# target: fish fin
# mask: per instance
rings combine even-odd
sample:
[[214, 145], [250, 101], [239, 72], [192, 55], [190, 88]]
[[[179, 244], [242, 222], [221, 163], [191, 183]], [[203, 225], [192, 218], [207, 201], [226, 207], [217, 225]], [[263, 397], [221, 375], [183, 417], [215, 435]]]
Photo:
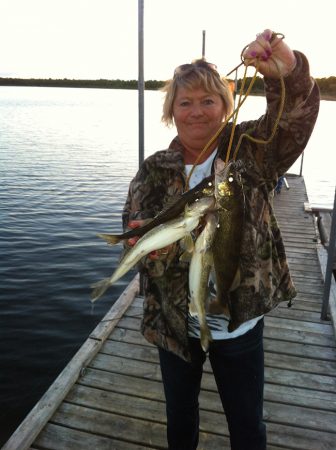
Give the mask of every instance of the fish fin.
[[235, 275], [229, 290], [232, 291], [236, 289], [240, 284], [241, 280], [241, 276], [240, 269], [238, 268]]
[[184, 215], [188, 215], [188, 214], [192, 209], [190, 205], [188, 204], [186, 204], [184, 208]]
[[182, 240], [182, 244], [184, 249], [191, 254], [194, 250], [194, 242], [192, 238], [191, 234], [187, 234]]
[[109, 244], [114, 245], [119, 243], [121, 239], [120, 238], [118, 235], [108, 234], [100, 233], [96, 235], [103, 239]]
[[189, 251], [184, 251], [179, 258], [179, 261], [182, 262], [190, 262], [192, 257], [192, 253], [188, 252]]
[[184, 250], [179, 259], [182, 262], [190, 262], [191, 258], [192, 258], [192, 254], [194, 250], [194, 243], [191, 235], [189, 234], [180, 240], [180, 245], [182, 248]]
[[200, 339], [202, 348], [204, 352], [207, 352], [209, 348], [210, 342], [212, 341], [212, 337], [211, 332], [207, 324], [206, 325], [201, 327], [201, 333]]
[[93, 290], [91, 294], [91, 302], [93, 303], [105, 293], [108, 288], [111, 284], [110, 282], [110, 278], [106, 278], [90, 286], [94, 289]]
[[[191, 204], [186, 204], [184, 209], [183, 216], [186, 217], [190, 217], [193, 213], [193, 205]], [[196, 199], [195, 202], [199, 201], [200, 200]]]
[[212, 264], [212, 267], [210, 272], [209, 279], [212, 283], [214, 286], [216, 292], [217, 290], [217, 280], [216, 273], [214, 268], [214, 264]]

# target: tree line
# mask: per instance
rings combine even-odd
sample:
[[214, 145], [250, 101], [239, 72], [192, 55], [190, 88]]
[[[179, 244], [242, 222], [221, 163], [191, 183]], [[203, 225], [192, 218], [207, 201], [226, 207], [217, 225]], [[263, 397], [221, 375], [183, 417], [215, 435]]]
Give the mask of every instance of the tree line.
[[[320, 91], [322, 97], [336, 100], [336, 77], [332, 76], [327, 78], [317, 78], [316, 81], [319, 87]], [[251, 93], [255, 95], [263, 95], [264, 91], [264, 87], [263, 78], [257, 77], [253, 86]], [[252, 79], [251, 77], [247, 77], [244, 92], [247, 89]], [[241, 92], [240, 91], [242, 81], [240, 78], [237, 82], [237, 89], [236, 87], [237, 92]]]
[[[90, 88], [115, 89], [138, 89], [138, 80], [119, 80], [121, 79], [111, 80], [106, 79], [90, 80], [62, 79], [37, 79], [33, 78], [29, 79], [13, 78], [0, 78], [0, 86], [24, 86], [47, 87], [67, 87]], [[151, 80], [145, 81], [145, 89], [152, 90], [160, 89], [164, 85], [164, 81]]]
[[[114, 80], [103, 79], [95, 80], [79, 80], [63, 78], [65, 79], [37, 79], [33, 78], [29, 79], [13, 78], [0, 78], [0, 86], [27, 86], [50, 87], [65, 87], [88, 88], [115, 89], [138, 89], [138, 80], [122, 80], [118, 79]], [[319, 86], [322, 97], [328, 98], [336, 100], [336, 77], [330, 76], [332, 77], [316, 79], [318, 86]], [[264, 85], [262, 77], [257, 77], [252, 89], [251, 94], [258, 95], [263, 95], [264, 91]], [[164, 81], [152, 80], [147, 80], [145, 83], [145, 90], [158, 90], [164, 86]], [[238, 93], [240, 90], [242, 80], [240, 78], [237, 82], [236, 89]], [[247, 77], [245, 86], [248, 87], [251, 81], [252, 77]]]

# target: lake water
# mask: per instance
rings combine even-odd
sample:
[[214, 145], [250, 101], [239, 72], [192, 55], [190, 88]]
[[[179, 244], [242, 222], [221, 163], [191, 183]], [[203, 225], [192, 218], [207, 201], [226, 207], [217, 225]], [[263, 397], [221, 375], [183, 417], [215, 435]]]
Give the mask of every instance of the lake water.
[[[120, 231], [120, 216], [128, 185], [138, 166], [137, 92], [122, 90], [16, 87], [0, 87], [0, 274], [1, 278], [0, 301], [0, 445], [8, 438], [71, 358], [134, 275], [129, 273], [92, 307], [90, 301], [90, 284], [111, 274], [118, 260], [120, 248], [108, 246], [95, 235], [99, 232]], [[336, 102], [322, 101], [319, 119], [304, 156], [303, 172], [311, 202], [333, 205], [335, 184], [335, 164], [331, 123], [336, 114]], [[161, 92], [145, 92], [145, 156], [166, 147], [176, 132], [166, 128], [160, 123], [162, 96]], [[240, 120], [260, 116], [265, 110], [265, 99], [260, 97], [251, 97], [241, 110]], [[298, 173], [300, 166], [298, 161], [291, 172]]]

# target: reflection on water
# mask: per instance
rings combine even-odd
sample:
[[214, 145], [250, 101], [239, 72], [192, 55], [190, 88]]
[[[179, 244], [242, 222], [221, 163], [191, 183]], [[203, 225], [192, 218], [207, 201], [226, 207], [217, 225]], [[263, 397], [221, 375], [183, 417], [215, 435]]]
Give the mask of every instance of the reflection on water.
[[[0, 216], [1, 286], [0, 347], [1, 355], [0, 412], [1, 430], [0, 443], [5, 440], [45, 391], [134, 275], [134, 271], [128, 274], [114, 286], [92, 308], [89, 298], [91, 284], [111, 274], [118, 261], [120, 247], [110, 247], [96, 237], [96, 233], [120, 231], [120, 214], [126, 196], [128, 183], [137, 170], [137, 140], [137, 92], [92, 89], [32, 88], [0, 88]], [[336, 110], [334, 102], [324, 102], [319, 121], [305, 155], [304, 170], [307, 185], [312, 180], [311, 192], [324, 202], [333, 200], [334, 176], [331, 172], [331, 147], [327, 139], [329, 128], [328, 121]], [[166, 147], [175, 133], [160, 124], [162, 93], [146, 91], [146, 131], [145, 135], [146, 155]], [[251, 98], [241, 110], [240, 121], [264, 112], [264, 98]]]
[[70, 89], [4, 88], [0, 90], [0, 160], [1, 182], [0, 188], [1, 228], [0, 236], [1, 254], [1, 315], [0, 319], [1, 373], [0, 395], [1, 401], [1, 440], [3, 441], [44, 392], [121, 292], [134, 274], [129, 274], [121, 280], [92, 308], [89, 298], [91, 284], [110, 274], [118, 261], [120, 247], [109, 247], [95, 236], [97, 232], [120, 230], [120, 215], [128, 184], [137, 167], [137, 135], [129, 130], [129, 123], [136, 123], [136, 98], [134, 92]]

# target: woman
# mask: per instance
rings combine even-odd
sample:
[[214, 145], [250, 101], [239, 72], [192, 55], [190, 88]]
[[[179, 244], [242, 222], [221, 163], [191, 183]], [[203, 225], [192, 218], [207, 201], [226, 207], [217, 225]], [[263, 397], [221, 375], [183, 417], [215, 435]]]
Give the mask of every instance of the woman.
[[[241, 173], [245, 199], [244, 208], [245, 219], [240, 231], [241, 244], [237, 261], [240, 275], [238, 284], [227, 292], [229, 308], [234, 305], [243, 323], [230, 333], [228, 328], [231, 313], [208, 316], [213, 338], [208, 353], [230, 431], [231, 448], [235, 450], [266, 450], [266, 431], [262, 420], [264, 371], [262, 334], [263, 330], [263, 315], [282, 301], [291, 299], [296, 295], [289, 272], [281, 236], [273, 214], [271, 201], [278, 178], [284, 174], [303, 151], [311, 134], [318, 114], [319, 94], [316, 83], [311, 79], [307, 60], [301, 52], [293, 52], [280, 37], [265, 29], [246, 49], [243, 56], [246, 65], [255, 65], [264, 77], [267, 105], [266, 113], [260, 119], [241, 123], [236, 127], [233, 142], [233, 150], [241, 134], [246, 133], [258, 139], [265, 140], [271, 135], [280, 105], [281, 89], [278, 72], [285, 78], [286, 98], [278, 129], [272, 141], [266, 145], [243, 139], [235, 160], [240, 161], [245, 170]], [[168, 125], [174, 123], [178, 134], [167, 150], [157, 152], [146, 160], [131, 183], [123, 215], [124, 228], [134, 228], [143, 224], [143, 220], [151, 218], [182, 194], [186, 188], [186, 178], [193, 164], [197, 162], [188, 187], [194, 186], [213, 171], [213, 162], [219, 158], [225, 161], [232, 127], [230, 122], [198, 161], [198, 156], [232, 110], [233, 102], [229, 86], [219, 75], [214, 66], [202, 60], [178, 67], [165, 88], [166, 94], [163, 110], [163, 121]], [[145, 280], [145, 296], [142, 332], [148, 341], [158, 346], [166, 401], [167, 419], [167, 434], [169, 449], [179, 450], [197, 449], [199, 418], [198, 402], [203, 364], [207, 356], [200, 346], [198, 322], [188, 314], [188, 263], [179, 260], [182, 250], [177, 243], [167, 248], [158, 250], [143, 260], [141, 269]]]

